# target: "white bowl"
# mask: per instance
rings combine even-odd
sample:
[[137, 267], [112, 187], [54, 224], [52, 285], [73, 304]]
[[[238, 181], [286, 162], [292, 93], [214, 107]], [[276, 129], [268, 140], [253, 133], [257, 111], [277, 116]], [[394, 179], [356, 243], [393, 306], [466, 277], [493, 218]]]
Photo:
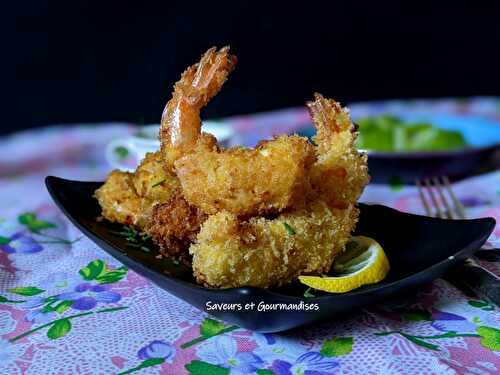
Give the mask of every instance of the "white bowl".
[[[160, 127], [159, 123], [150, 125], [141, 126], [134, 134], [128, 137], [115, 139], [108, 143], [106, 147], [106, 159], [110, 165], [114, 168], [126, 171], [134, 171], [140, 162], [148, 152], [156, 152], [160, 147], [160, 142], [158, 138]], [[222, 122], [210, 121], [203, 122], [202, 131], [213, 134], [217, 139], [220, 145], [224, 145], [233, 136], [234, 132], [232, 128]]]

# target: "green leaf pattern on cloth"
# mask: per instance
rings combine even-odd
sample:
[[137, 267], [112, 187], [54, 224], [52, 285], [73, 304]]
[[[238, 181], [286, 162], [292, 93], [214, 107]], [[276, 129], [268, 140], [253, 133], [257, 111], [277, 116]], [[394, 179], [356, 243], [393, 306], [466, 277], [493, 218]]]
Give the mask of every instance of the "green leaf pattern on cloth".
[[37, 295], [44, 292], [44, 290], [39, 288], [30, 286], [31, 287], [18, 287], [9, 289], [10, 294], [11, 293], [16, 294], [24, 296], [32, 296]]
[[53, 323], [51, 327], [49, 329], [47, 333], [47, 337], [52, 340], [58, 339], [58, 338], [66, 336], [70, 331], [72, 326], [71, 327], [71, 323], [69, 319], [60, 319]]
[[354, 339], [351, 337], [333, 337], [333, 338], [325, 341], [322, 346], [320, 352], [324, 357], [336, 357], [348, 354], [352, 351]]
[[481, 338], [480, 341], [484, 347], [494, 351], [500, 351], [500, 330], [496, 328], [492, 327], [485, 326], [481, 326], [476, 329]]
[[203, 361], [195, 360], [185, 365], [185, 366], [188, 371], [190, 375], [229, 375], [230, 373], [228, 369], [213, 365]]

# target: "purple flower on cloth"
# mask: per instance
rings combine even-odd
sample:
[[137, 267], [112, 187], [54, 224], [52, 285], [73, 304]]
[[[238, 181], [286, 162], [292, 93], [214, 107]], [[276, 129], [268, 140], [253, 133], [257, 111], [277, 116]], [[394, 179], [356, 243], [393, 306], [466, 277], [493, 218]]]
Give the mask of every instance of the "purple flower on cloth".
[[0, 236], [0, 249], [7, 253], [35, 253], [43, 250], [43, 247], [33, 238], [29, 236], [25, 235], [21, 232], [18, 232], [9, 237]]
[[107, 290], [107, 287], [102, 285], [93, 285], [89, 283], [80, 283], [74, 287], [74, 291], [66, 293], [63, 293], [57, 296], [58, 300], [64, 300], [73, 301], [72, 308], [79, 310], [91, 310], [99, 303], [115, 303], [121, 299], [121, 295], [115, 292]]
[[47, 301], [45, 297], [33, 297], [19, 306], [24, 309], [29, 310], [25, 316], [25, 320], [32, 323], [45, 323], [55, 318], [56, 314], [53, 312], [43, 312], [43, 306]]
[[450, 331], [462, 333], [473, 331], [475, 330], [476, 326], [465, 318], [461, 316], [454, 314], [440, 311], [436, 310], [432, 316], [434, 321], [432, 322], [431, 326], [440, 331]]
[[304, 353], [305, 349], [304, 347], [292, 339], [287, 338], [283, 336], [266, 333], [264, 334], [255, 334], [254, 339], [257, 346], [253, 351], [253, 353], [262, 359], [265, 364], [270, 365], [277, 359], [289, 362], [290, 363], [294, 363], [299, 356]]
[[237, 344], [235, 338], [228, 336], [217, 336], [216, 338], [209, 340], [198, 347], [197, 354], [199, 358], [209, 363], [230, 369], [230, 373], [239, 375], [256, 373], [255, 372], [262, 367], [263, 363], [262, 359], [253, 353], [247, 352], [237, 352]]
[[174, 347], [170, 344], [159, 340], [155, 340], [143, 347], [138, 351], [138, 359], [145, 360], [155, 358], [165, 359], [165, 362], [171, 363], [174, 357], [176, 352]]
[[282, 360], [275, 360], [272, 365], [272, 369], [276, 375], [328, 375], [333, 374], [332, 370], [339, 366], [338, 362], [334, 360], [325, 358], [318, 352], [308, 352], [301, 355], [293, 364]]
[[27, 313], [25, 317], [25, 320], [29, 322], [38, 324], [45, 323], [46, 323], [56, 318], [56, 313], [54, 312], [43, 312], [42, 309], [36, 309]]

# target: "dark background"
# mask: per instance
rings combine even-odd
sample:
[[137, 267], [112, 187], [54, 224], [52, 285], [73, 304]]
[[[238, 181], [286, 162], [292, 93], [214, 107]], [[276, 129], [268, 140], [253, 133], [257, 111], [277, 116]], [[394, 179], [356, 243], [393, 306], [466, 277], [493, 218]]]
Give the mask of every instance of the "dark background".
[[216, 117], [300, 105], [316, 90], [344, 102], [389, 98], [488, 95], [500, 95], [500, 6], [498, 2], [474, 2], [470, 5], [415, 2], [411, 7], [405, 2], [227, 2], [162, 1], [158, 3], [129, 1], [65, 2], [23, 0], [18, 2], [2, 2], [0, 15], [1, 39], [0, 71], [1, 83], [0, 92], [3, 117], [0, 133], [57, 123], [111, 121], [158, 122], [164, 105], [169, 97], [172, 85], [187, 66], [195, 62], [208, 47], [229, 44], [239, 59], [238, 67], [222, 91], [205, 110], [204, 117]]

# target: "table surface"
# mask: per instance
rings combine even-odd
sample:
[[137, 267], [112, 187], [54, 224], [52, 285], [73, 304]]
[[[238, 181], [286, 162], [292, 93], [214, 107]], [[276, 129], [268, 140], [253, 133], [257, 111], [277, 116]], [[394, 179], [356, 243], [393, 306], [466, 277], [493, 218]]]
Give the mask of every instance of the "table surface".
[[[142, 277], [128, 270], [82, 235], [54, 205], [44, 187], [44, 176], [50, 175], [79, 180], [102, 180], [110, 170], [103, 157], [104, 145], [114, 138], [130, 134], [136, 128], [130, 124], [110, 124], [49, 127], [0, 138], [0, 276], [0, 374], [121, 374], [137, 372], [143, 374], [329, 374], [492, 374], [500, 372], [500, 311], [493, 306], [475, 297], [468, 296], [443, 280], [438, 280], [424, 287], [418, 294], [354, 312], [350, 318], [328, 321], [282, 334], [260, 334], [235, 327], [231, 328], [158, 288]], [[351, 107], [353, 113], [379, 113], [381, 109], [393, 108], [483, 118], [500, 123], [500, 100], [493, 98], [474, 98], [358, 104]], [[305, 108], [295, 108], [271, 113], [243, 116], [226, 120], [239, 131], [238, 143], [253, 144], [260, 138], [297, 129], [309, 121]], [[465, 206], [470, 217], [493, 216], [500, 222], [500, 171], [458, 182], [453, 188]], [[423, 213], [415, 187], [369, 185], [360, 201], [382, 203], [404, 211]], [[491, 245], [500, 247], [500, 225], [489, 239]], [[482, 262], [483, 266], [500, 275], [500, 264]]]

